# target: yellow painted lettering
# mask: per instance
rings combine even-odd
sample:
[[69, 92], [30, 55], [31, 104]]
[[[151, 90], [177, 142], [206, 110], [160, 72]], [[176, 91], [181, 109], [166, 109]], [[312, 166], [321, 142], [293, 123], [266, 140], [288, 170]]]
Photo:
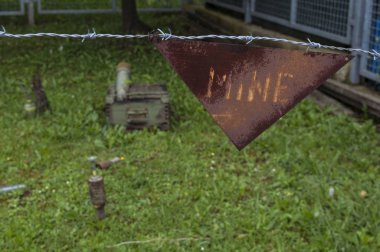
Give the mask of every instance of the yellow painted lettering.
[[227, 76], [226, 78], [226, 75], [223, 75], [221, 79], [219, 75], [216, 75], [217, 79], [217, 82], [218, 86], [223, 86], [225, 84]]
[[243, 83], [240, 83], [239, 89], [237, 95], [236, 99], [239, 101], [241, 100], [243, 89]]
[[266, 77], [265, 89], [263, 95], [263, 101], [266, 102], [268, 95], [269, 88], [270, 84], [270, 77], [268, 77], [267, 79]]
[[257, 71], [254, 71], [252, 75], [251, 85], [248, 92], [248, 102], [252, 102], [254, 98], [254, 84], [256, 80], [256, 77]]
[[270, 77], [266, 78], [265, 84], [263, 88], [261, 84], [259, 81], [256, 81], [257, 72], [255, 71], [252, 76], [252, 78], [250, 88], [248, 92], [248, 99], [247, 97], [248, 102], [252, 102], [255, 98], [256, 90], [259, 96], [260, 95], [261, 96], [263, 101], [265, 102], [267, 100], [270, 84]]
[[231, 73], [228, 77], [227, 84], [226, 86], [227, 90], [225, 98], [228, 100], [231, 98], [231, 90], [232, 86]]
[[278, 76], [275, 88], [273, 99], [273, 103], [283, 103], [287, 101], [287, 99], [280, 99], [281, 90], [282, 91], [287, 89], [287, 86], [283, 85], [283, 78], [293, 78], [293, 75], [289, 73], [279, 73]]
[[214, 70], [212, 66], [210, 69], [209, 76], [210, 76], [209, 80], [208, 85], [207, 97], [211, 98], [212, 94], [212, 86], [214, 78], [215, 71]]

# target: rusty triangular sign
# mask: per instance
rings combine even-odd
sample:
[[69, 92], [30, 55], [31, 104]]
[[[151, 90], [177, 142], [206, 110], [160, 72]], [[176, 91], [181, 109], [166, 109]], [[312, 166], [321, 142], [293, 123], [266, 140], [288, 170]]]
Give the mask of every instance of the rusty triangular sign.
[[246, 45], [197, 41], [163, 40], [154, 40], [155, 45], [166, 58], [198, 99], [239, 150], [243, 148], [280, 118], [306, 96], [337, 71], [351, 59], [350, 55], [300, 51], [275, 48], [258, 47]]

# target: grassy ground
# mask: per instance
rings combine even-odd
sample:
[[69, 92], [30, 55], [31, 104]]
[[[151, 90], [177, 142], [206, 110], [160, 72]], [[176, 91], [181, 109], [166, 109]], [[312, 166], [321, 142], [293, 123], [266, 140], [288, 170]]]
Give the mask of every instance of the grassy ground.
[[[359, 122], [345, 116], [332, 116], [329, 110], [321, 110], [309, 101], [303, 102], [241, 152], [237, 151], [211, 119], [159, 53], [146, 41], [86, 40], [38, 39], [22, 40], [0, 39], [0, 185], [26, 183], [32, 194], [20, 198], [21, 191], [0, 195], [0, 251], [46, 251], [69, 250], [82, 251], [93, 250], [104, 251], [107, 247], [129, 240], [162, 239], [143, 244], [122, 245], [113, 249], [119, 251], [375, 251], [380, 249], [380, 189], [379, 168], [380, 138], [370, 121]], [[107, 126], [102, 112], [106, 90], [115, 78], [115, 65], [122, 60], [130, 61], [133, 67], [133, 80], [148, 82], [162, 81], [168, 84], [172, 99], [172, 130], [168, 132], [140, 131], [125, 135], [122, 130]], [[60, 32], [86, 32], [88, 28], [96, 27], [97, 32], [119, 33], [120, 17], [116, 15], [92, 16], [45, 17], [37, 20], [38, 24], [35, 28], [28, 28], [20, 18], [1, 18], [0, 23], [5, 25], [9, 32], [51, 31]], [[100, 222], [95, 219], [95, 213], [89, 201], [87, 181], [90, 174], [87, 158], [96, 154], [100, 160], [123, 154], [127, 160], [102, 173], [105, 179], [108, 202], [106, 209], [108, 217]], [[25, 99], [19, 87], [19, 83], [28, 83], [37, 67], [43, 74], [43, 79], [54, 113], [26, 121], [22, 114]], [[142, 18], [153, 27], [170, 27], [177, 33], [196, 33], [182, 16], [146, 16]], [[335, 196], [329, 197], [329, 187], [335, 188]], [[363, 189], [369, 194], [365, 198], [358, 195]], [[174, 240], [182, 237], [198, 238], [193, 240]]]

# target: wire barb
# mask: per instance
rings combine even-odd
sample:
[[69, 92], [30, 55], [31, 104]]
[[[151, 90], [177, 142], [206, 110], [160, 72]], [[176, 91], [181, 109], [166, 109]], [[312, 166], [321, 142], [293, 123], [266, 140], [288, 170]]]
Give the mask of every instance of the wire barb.
[[89, 29], [88, 32], [88, 33], [84, 35], [83, 34], [82, 44], [85, 40], [85, 39], [89, 38], [90, 39], [95, 39], [97, 36], [97, 34], [94, 28], [92, 28], [92, 32], [91, 33]]
[[2, 30], [0, 32], [0, 37], [5, 37], [6, 31], [4, 27], [5, 26], [1, 26]]
[[246, 44], [249, 44], [253, 42], [254, 41], [254, 37], [251, 35], [249, 36], [245, 36], [244, 40], [245, 39], [246, 40]]
[[320, 48], [323, 46], [319, 43], [313, 42], [308, 38], [307, 39], [309, 43], [309, 46], [312, 47], [316, 48]]
[[166, 33], [161, 30], [162, 29], [158, 29], [156, 30], [160, 33], [159, 36], [164, 40], [169, 40], [173, 36], [170, 29], [169, 28], [169, 33]]
[[374, 49], [372, 49], [372, 52], [371, 54], [373, 57], [374, 62], [376, 59], [380, 58], [380, 53], [378, 52]]

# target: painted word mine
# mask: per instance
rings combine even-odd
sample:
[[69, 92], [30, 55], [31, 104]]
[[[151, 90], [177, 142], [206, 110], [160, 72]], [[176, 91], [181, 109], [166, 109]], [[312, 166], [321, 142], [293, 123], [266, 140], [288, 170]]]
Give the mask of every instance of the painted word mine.
[[283, 104], [287, 102], [286, 98], [281, 96], [288, 87], [286, 84], [286, 80], [293, 79], [293, 74], [284, 72], [278, 72], [275, 77], [274, 82], [270, 75], [265, 78], [265, 81], [261, 81], [257, 79], [257, 71], [252, 71], [251, 77], [249, 83], [244, 83], [241, 80], [236, 91], [232, 91], [232, 74], [226, 75], [227, 74], [221, 75], [216, 74], [214, 68], [210, 67], [209, 76], [208, 87], [206, 97], [211, 98], [213, 94], [212, 92], [214, 84], [226, 88], [225, 96], [225, 100], [229, 100], [233, 99], [237, 101], [241, 101], [252, 102], [256, 100], [260, 100], [263, 102], [270, 102], [279, 104]]

